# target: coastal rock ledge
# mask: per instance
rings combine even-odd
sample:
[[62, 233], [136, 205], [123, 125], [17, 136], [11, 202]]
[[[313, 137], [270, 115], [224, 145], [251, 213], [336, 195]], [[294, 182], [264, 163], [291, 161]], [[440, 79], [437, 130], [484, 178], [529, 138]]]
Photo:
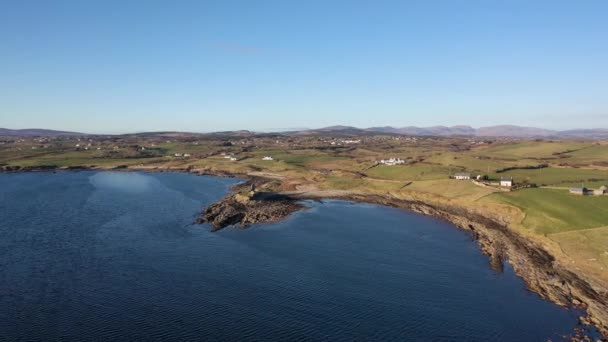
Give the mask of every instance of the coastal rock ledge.
[[212, 226], [212, 231], [217, 231], [229, 226], [234, 226], [240, 228], [245, 228], [251, 224], [258, 223], [276, 222], [305, 207], [297, 202], [298, 200], [294, 198], [274, 192], [255, 191], [256, 184], [261, 182], [257, 180], [253, 179], [245, 183], [238, 185], [233, 188], [233, 193], [204, 209], [202, 215], [196, 221], [196, 223], [210, 223]]

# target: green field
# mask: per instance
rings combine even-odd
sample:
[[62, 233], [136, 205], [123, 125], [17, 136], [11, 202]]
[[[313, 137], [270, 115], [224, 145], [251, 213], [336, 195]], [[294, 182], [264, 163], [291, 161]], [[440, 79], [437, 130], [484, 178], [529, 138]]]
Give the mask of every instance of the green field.
[[568, 190], [550, 189], [527, 189], [508, 193], [494, 193], [487, 198], [518, 207], [525, 213], [526, 217], [522, 223], [526, 227], [544, 235], [563, 232], [599, 227], [608, 225], [608, 196], [580, 196], [569, 194]]
[[554, 142], [545, 142], [527, 141], [525, 142], [521, 142], [509, 144], [503, 144], [489, 147], [478, 150], [476, 154], [496, 158], [514, 159], [549, 158], [556, 158], [555, 154], [573, 150], [577, 150], [591, 146], [591, 143], [571, 142], [566, 142], [562, 141]]
[[450, 172], [450, 168], [445, 166], [421, 163], [410, 165], [400, 165], [390, 166], [380, 165], [370, 169], [366, 173], [369, 177], [381, 179], [403, 181], [443, 179], [449, 178]]
[[580, 260], [593, 264], [597, 263], [605, 269], [608, 268], [608, 227], [598, 228], [560, 233], [550, 235], [551, 239], [559, 243], [563, 250], [570, 255], [576, 255], [580, 256]]
[[425, 161], [431, 163], [441, 164], [445, 166], [451, 166], [453, 170], [462, 171], [466, 171], [475, 173], [486, 174], [493, 172], [498, 169], [515, 166], [520, 166], [528, 164], [536, 164], [534, 163], [523, 163], [512, 161], [507, 161], [484, 158], [467, 153], [461, 153], [449, 152], [436, 155], [426, 159]]
[[566, 155], [570, 158], [565, 159], [562, 161], [566, 163], [579, 164], [587, 164], [597, 162], [608, 162], [608, 145], [604, 144], [604, 145], [595, 144], [588, 147], [580, 150], [569, 153]]
[[489, 176], [496, 179], [501, 177], [513, 177], [515, 182], [523, 182], [534, 183], [540, 185], [560, 185], [564, 183], [569, 184], [577, 184], [586, 183], [594, 181], [608, 180], [608, 170], [583, 169], [577, 168], [543, 168], [541, 169], [521, 169], [513, 170], [501, 173], [493, 173]]

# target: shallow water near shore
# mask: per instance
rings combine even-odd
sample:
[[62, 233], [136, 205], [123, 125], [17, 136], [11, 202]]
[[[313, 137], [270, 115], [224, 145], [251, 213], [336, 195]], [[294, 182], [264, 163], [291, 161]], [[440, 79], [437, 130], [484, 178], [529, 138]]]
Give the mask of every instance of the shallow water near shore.
[[306, 202], [310, 209], [297, 213], [281, 223], [254, 226], [247, 230], [227, 229], [212, 234], [207, 225], [191, 225], [202, 208], [221, 198], [239, 180], [168, 173], [77, 172], [52, 173], [0, 174], [0, 340], [115, 340], [307, 340], [534, 341], [559, 340], [562, 335], [572, 333], [580, 313], [560, 308], [525, 290], [524, 284], [507, 265], [503, 273], [495, 273], [471, 237], [448, 223], [398, 209], [340, 201]]

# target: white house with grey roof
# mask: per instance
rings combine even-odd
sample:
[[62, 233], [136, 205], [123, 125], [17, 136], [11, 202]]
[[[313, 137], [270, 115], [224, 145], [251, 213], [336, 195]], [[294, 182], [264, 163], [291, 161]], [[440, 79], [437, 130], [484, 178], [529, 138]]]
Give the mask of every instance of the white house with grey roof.
[[501, 177], [500, 182], [500, 186], [503, 187], [512, 187], [513, 185], [513, 178], [511, 177]]
[[471, 178], [471, 174], [469, 173], [457, 173], [454, 175], [454, 179], [461, 180], [470, 180]]

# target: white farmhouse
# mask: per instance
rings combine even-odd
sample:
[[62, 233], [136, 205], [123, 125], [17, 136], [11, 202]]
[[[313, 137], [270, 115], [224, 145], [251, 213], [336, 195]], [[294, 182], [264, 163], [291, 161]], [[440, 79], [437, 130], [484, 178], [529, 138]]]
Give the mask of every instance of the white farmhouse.
[[265, 161], [270, 161], [274, 160], [274, 158], [270, 156], [266, 156], [261, 159]]
[[501, 177], [500, 182], [500, 186], [503, 187], [512, 187], [513, 185], [513, 178], [511, 177]]
[[390, 166], [396, 165], [405, 164], [405, 160], [403, 160], [399, 158], [392, 158], [388, 159], [383, 159], [379, 162], [382, 164]]
[[456, 173], [454, 176], [455, 179], [460, 180], [470, 180], [471, 178], [471, 174], [469, 173]]

